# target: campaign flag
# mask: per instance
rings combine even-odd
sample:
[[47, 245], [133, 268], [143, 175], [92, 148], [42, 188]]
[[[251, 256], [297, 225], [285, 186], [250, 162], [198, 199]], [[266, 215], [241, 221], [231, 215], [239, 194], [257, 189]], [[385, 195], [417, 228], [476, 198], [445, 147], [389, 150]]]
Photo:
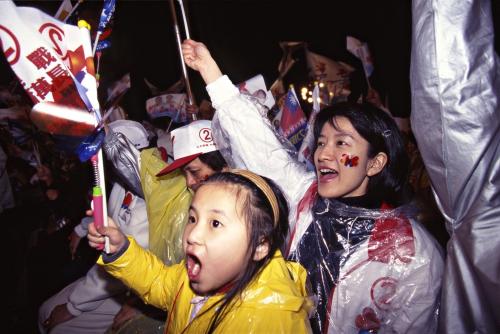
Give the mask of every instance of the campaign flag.
[[186, 111], [187, 98], [186, 94], [163, 94], [165, 95], [156, 96], [147, 100], [146, 103], [146, 109], [148, 114], [152, 119], [160, 117], [165, 116], [172, 118], [173, 122], [178, 123], [184, 123], [188, 121], [188, 117]]
[[310, 115], [307, 126], [307, 131], [305, 136], [300, 147], [298, 155], [298, 160], [306, 164], [308, 170], [314, 170], [314, 163], [313, 156], [315, 144], [314, 141], [314, 125], [316, 117], [320, 110], [320, 89], [318, 83], [316, 83], [313, 92], [312, 96], [313, 100], [313, 109]]
[[99, 110], [97, 95], [97, 87], [94, 74], [93, 60], [90, 48], [90, 35], [88, 29], [66, 24], [34, 8], [22, 7], [16, 7], [12, 1], [0, 1], [0, 38], [3, 51], [8, 62], [16, 74], [24, 88], [34, 103], [43, 102], [52, 102], [82, 109]]
[[282, 113], [280, 123], [280, 131], [298, 150], [300, 147], [303, 139], [306, 133], [306, 127], [307, 123], [306, 120], [305, 115], [302, 109], [294, 91], [293, 87], [290, 88], [285, 98], [282, 109]]
[[279, 43], [280, 47], [283, 51], [282, 58], [278, 66], [278, 77], [272, 85], [271, 84], [270, 90], [274, 96], [278, 97], [285, 94], [285, 89], [283, 83], [283, 79], [290, 70], [296, 61], [293, 57], [294, 52], [299, 49], [303, 47], [306, 43], [299, 41], [284, 41]]
[[[101, 40], [101, 35], [105, 34], [105, 30], [112, 17], [114, 13], [115, 7], [115, 0], [104, 0], [103, 8], [101, 12], [99, 24], [97, 30], [96, 38], [94, 42], [93, 51], [92, 49], [94, 55], [98, 51], [102, 50], [106, 47], [106, 43], [110, 45], [110, 41], [101, 43], [100, 50], [98, 50], [99, 44]], [[111, 31], [109, 29], [108, 38]]]
[[347, 36], [347, 50], [360, 59], [362, 63], [366, 77], [370, 77], [374, 70], [374, 67], [372, 59], [367, 43], [362, 42], [354, 37]]
[[107, 25], [111, 19], [113, 15], [115, 8], [115, 0], [104, 0], [104, 3], [100, 18], [98, 29], [97, 31], [101, 33], [101, 35], [104, 31]]
[[107, 103], [114, 100], [128, 90], [131, 86], [131, 84], [130, 73], [126, 73], [123, 77], [116, 81], [112, 84], [110, 86], [107, 90]]
[[269, 109], [271, 109], [275, 102], [274, 98], [271, 92], [267, 90], [263, 76], [260, 74], [253, 77], [237, 85], [238, 88], [241, 93], [246, 94], [252, 96]]
[[334, 96], [343, 95], [349, 95], [349, 74], [354, 71], [354, 68], [347, 64], [339, 61], [335, 61], [322, 55], [317, 54], [306, 49], [306, 56], [310, 77], [314, 80], [325, 83], [328, 92]]

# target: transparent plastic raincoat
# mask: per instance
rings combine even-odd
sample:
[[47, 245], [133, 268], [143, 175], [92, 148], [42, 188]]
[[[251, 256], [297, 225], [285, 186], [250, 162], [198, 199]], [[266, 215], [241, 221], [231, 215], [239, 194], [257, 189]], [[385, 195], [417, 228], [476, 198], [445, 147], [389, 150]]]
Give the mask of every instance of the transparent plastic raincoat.
[[[308, 317], [311, 306], [311, 302], [307, 296], [305, 287], [306, 275], [305, 270], [298, 264], [285, 261], [278, 250], [273, 258], [247, 287], [243, 292], [241, 298], [229, 311], [216, 329], [215, 333], [310, 333]], [[143, 249], [130, 237], [130, 244], [125, 252], [114, 261], [105, 265], [106, 270], [129, 286], [148, 303], [156, 307], [168, 310], [168, 316], [165, 333], [205, 333], [209, 327], [215, 308], [209, 308], [222, 298], [222, 294], [208, 297], [195, 317], [190, 322], [190, 316], [196, 303], [200, 301], [200, 297], [196, 295], [190, 287], [185, 262], [169, 267], [165, 266], [159, 259]], [[98, 263], [103, 264], [103, 259], [99, 258]]]
[[274, 180], [283, 190], [289, 202], [291, 233], [288, 243], [288, 257], [301, 263], [307, 270], [317, 302], [317, 310], [310, 321], [313, 331], [320, 333], [356, 333], [365, 331], [384, 333], [431, 333], [436, 331], [439, 295], [443, 265], [441, 250], [432, 237], [417, 223], [412, 219], [412, 209], [404, 207], [393, 210], [384, 206], [368, 209], [355, 208], [334, 200], [322, 199], [317, 195], [316, 176], [314, 172], [307, 172], [305, 166], [297, 161], [294, 154], [274, 131], [266, 116], [266, 110], [239, 92], [227, 77], [223, 76], [206, 87], [216, 111], [212, 125], [214, 137], [224, 157], [232, 168], [245, 168]]

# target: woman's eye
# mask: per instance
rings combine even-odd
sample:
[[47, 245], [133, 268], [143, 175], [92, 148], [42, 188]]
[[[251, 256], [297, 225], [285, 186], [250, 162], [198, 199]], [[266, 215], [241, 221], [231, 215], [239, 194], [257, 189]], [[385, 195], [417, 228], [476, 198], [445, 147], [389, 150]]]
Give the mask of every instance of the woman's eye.
[[323, 147], [325, 144], [322, 142], [318, 142], [317, 145], [317, 147]]
[[196, 221], [195, 217], [193, 216], [189, 216], [189, 221], [188, 219], [189, 223], [195, 223]]
[[348, 144], [344, 141], [339, 140], [338, 142], [337, 140], [337, 145], [340, 146], [344, 146]]
[[221, 224], [220, 222], [216, 220], [212, 220], [212, 221], [211, 223], [214, 228], [216, 228], [220, 226]]

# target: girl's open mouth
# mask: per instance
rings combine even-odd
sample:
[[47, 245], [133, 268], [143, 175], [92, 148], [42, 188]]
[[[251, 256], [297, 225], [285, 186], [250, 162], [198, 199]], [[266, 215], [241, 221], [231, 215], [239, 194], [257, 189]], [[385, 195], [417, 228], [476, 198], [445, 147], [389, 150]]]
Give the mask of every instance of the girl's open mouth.
[[190, 280], [196, 280], [198, 276], [201, 271], [201, 263], [197, 257], [191, 254], [187, 254], [186, 263], [187, 268], [188, 276]]

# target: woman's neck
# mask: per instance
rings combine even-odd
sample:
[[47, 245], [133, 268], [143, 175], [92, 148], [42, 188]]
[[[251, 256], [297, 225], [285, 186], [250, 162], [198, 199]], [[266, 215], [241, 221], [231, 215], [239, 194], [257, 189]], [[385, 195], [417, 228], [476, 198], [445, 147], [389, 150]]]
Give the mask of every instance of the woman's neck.
[[382, 204], [382, 200], [374, 196], [371, 196], [367, 194], [361, 196], [347, 197], [337, 198], [336, 200], [344, 204], [349, 206], [365, 208], [370, 209], [378, 209], [380, 208]]

